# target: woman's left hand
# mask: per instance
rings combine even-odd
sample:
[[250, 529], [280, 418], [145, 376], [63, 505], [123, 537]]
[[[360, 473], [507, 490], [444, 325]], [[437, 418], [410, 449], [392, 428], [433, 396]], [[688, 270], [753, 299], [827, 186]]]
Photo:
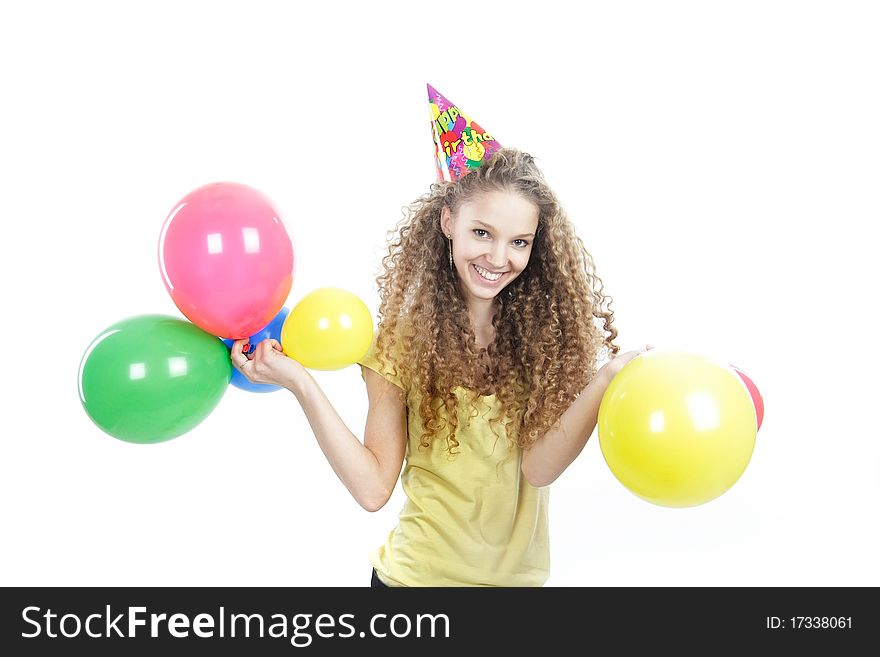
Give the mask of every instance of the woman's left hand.
[[605, 379], [606, 386], [610, 384], [613, 379], [623, 368], [629, 361], [653, 348], [653, 345], [647, 344], [644, 350], [638, 350], [626, 352], [615, 357], [607, 363], [599, 370], [598, 375]]

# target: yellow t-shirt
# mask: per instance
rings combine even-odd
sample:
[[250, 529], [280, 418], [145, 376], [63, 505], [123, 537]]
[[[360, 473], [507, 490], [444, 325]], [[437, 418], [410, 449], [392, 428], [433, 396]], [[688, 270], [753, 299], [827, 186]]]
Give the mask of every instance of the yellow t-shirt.
[[[548, 506], [549, 487], [535, 488], [526, 481], [521, 470], [521, 449], [515, 445], [510, 455], [503, 425], [496, 423], [495, 428], [501, 439], [491, 430], [488, 419], [497, 416], [500, 404], [494, 395], [478, 397], [479, 416], [473, 418], [467, 390], [457, 387], [459, 423], [455, 436], [460, 444], [456, 457], [450, 459], [443, 433], [436, 435], [429, 449], [418, 446], [423, 430], [414, 393], [407, 394], [408, 444], [401, 480], [407, 498], [396, 528], [391, 531], [385, 543], [370, 554], [370, 560], [380, 579], [389, 586], [542, 586], [549, 576]], [[367, 354], [357, 362], [406, 390], [390, 363], [383, 368], [375, 357], [375, 339]]]

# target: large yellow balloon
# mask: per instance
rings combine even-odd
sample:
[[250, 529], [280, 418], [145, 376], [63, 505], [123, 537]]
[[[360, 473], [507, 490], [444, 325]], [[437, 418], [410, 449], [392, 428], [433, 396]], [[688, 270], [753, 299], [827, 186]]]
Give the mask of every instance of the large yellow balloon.
[[307, 368], [319, 370], [336, 370], [355, 363], [367, 352], [372, 342], [373, 330], [372, 317], [368, 308], [356, 295], [343, 289], [327, 287], [315, 290], [306, 295], [292, 310], [282, 326], [281, 341], [284, 352]]
[[629, 362], [613, 379], [604, 396], [599, 409], [598, 432], [601, 449], [608, 466], [620, 482], [636, 495], [655, 504], [672, 507], [696, 506], [720, 496], [738, 480], [748, 464], [754, 448], [757, 428], [755, 411], [749, 393], [732, 369], [703, 357], [684, 353], [654, 349], [642, 354]]

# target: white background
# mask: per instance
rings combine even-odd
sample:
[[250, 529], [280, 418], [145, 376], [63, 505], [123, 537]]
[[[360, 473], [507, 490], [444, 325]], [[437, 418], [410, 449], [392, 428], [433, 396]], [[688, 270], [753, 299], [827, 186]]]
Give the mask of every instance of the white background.
[[[434, 179], [425, 83], [433, 85], [504, 143], [533, 153], [593, 255], [614, 304], [623, 349], [672, 346], [715, 355], [746, 370], [762, 390], [767, 412], [750, 465], [730, 491], [700, 508], [668, 509], [640, 500], [619, 484], [603, 461], [596, 435], [551, 490], [552, 585], [879, 585], [880, 462], [875, 248], [880, 165], [879, 16], [870, 2], [771, 2], [560, 3], [536, 2], [401, 3], [155, 2], [4, 3], [0, 23], [0, 198], [3, 329], [0, 585], [368, 585], [368, 554], [394, 525], [403, 500], [400, 489], [382, 511], [370, 515], [357, 505], [327, 465], [292, 394], [255, 395], [231, 387], [213, 414], [188, 434], [163, 444], [142, 447], [115, 440], [94, 427], [80, 405], [76, 383], [79, 360], [92, 338], [119, 319], [148, 312], [181, 316], [163, 287], [155, 255], [160, 226], [177, 200], [199, 185], [228, 179], [251, 184], [275, 199], [294, 242], [298, 267], [288, 307], [314, 288], [331, 285], [350, 289], [377, 311], [376, 278], [387, 232]], [[358, 367], [314, 374], [351, 429], [361, 437], [368, 404]]]

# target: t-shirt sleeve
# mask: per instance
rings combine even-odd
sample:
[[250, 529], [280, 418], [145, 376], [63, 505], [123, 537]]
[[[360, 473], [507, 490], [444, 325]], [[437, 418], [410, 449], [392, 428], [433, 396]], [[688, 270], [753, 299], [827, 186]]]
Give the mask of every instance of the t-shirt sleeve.
[[392, 360], [387, 362], [383, 365], [379, 361], [376, 355], [376, 338], [375, 335], [367, 353], [356, 362], [361, 365], [361, 372], [362, 378], [366, 379], [364, 368], [369, 368], [403, 390], [406, 390]]

